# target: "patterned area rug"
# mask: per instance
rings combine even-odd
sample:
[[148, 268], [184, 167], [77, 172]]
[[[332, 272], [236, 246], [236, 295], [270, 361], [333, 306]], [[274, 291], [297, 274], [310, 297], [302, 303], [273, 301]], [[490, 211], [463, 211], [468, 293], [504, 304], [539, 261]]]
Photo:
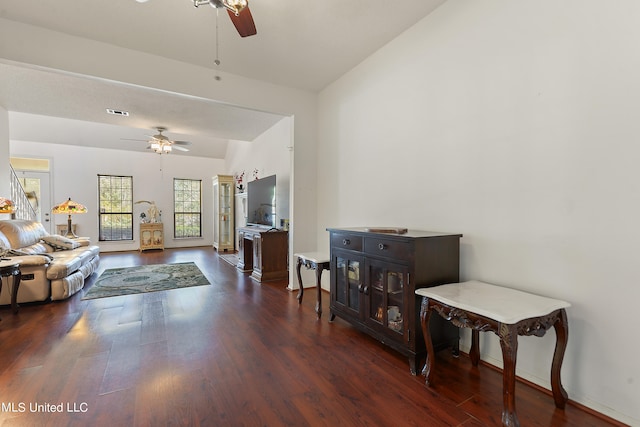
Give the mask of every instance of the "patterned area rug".
[[147, 265], [132, 267], [108, 269], [104, 271], [82, 299], [83, 300], [142, 293], [159, 291], [210, 284], [201, 271], [193, 262], [183, 263], [151, 265]]

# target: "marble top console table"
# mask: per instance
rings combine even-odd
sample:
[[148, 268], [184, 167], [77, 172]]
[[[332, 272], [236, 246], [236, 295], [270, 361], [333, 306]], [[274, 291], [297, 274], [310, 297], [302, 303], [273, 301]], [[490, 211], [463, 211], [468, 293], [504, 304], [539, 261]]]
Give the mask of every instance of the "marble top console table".
[[469, 355], [473, 365], [477, 366], [480, 358], [478, 336], [480, 331], [491, 331], [499, 335], [503, 358], [503, 399], [502, 426], [520, 426], [515, 407], [515, 375], [518, 335], [527, 335], [543, 336], [549, 328], [554, 327], [556, 335], [556, 345], [551, 370], [551, 386], [556, 407], [564, 409], [568, 396], [562, 385], [560, 372], [568, 337], [568, 323], [565, 309], [571, 305], [567, 302], [478, 281], [467, 282], [448, 284], [434, 287], [417, 289], [415, 293], [423, 297], [420, 316], [423, 333], [427, 349], [427, 360], [423, 371], [427, 385], [433, 384], [435, 354], [429, 330], [429, 322], [433, 311], [457, 326], [472, 329], [472, 342]]

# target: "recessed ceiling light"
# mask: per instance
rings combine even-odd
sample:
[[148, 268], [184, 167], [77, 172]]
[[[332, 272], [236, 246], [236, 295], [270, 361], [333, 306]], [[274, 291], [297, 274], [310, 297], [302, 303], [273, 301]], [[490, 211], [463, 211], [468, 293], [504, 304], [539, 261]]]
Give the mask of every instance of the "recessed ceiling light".
[[108, 109], [106, 109], [107, 113], [109, 114], [123, 116], [129, 116], [129, 112], [120, 110]]

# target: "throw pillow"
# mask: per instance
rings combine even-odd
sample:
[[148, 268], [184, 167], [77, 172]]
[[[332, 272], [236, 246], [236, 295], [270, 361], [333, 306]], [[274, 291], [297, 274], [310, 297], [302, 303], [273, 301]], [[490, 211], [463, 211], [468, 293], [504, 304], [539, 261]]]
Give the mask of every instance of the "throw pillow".
[[77, 248], [80, 246], [80, 243], [74, 240], [65, 237], [60, 235], [50, 235], [42, 237], [43, 241], [54, 248], [56, 250], [69, 250]]

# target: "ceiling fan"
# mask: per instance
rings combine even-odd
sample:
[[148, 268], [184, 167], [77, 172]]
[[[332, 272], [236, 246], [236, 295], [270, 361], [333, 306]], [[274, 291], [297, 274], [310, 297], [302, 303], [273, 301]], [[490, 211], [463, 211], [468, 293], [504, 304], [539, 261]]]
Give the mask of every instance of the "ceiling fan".
[[184, 147], [185, 145], [189, 145], [192, 143], [188, 141], [180, 141], [172, 140], [163, 134], [167, 129], [163, 127], [155, 127], [158, 133], [155, 135], [147, 135], [152, 139], [148, 140], [144, 140], [122, 139], [127, 140], [140, 141], [144, 141], [148, 142], [147, 148], [159, 154], [168, 154], [174, 149], [187, 152], [189, 149]]
[[208, 4], [217, 9], [219, 8], [223, 8], [227, 9], [228, 14], [241, 37], [246, 37], [258, 34], [248, 5], [248, 0], [193, 0], [194, 7], [198, 7], [202, 5]]
[[[219, 8], [223, 8], [227, 9], [230, 18], [241, 37], [246, 37], [258, 34], [250, 11], [248, 5], [248, 0], [192, 0], [195, 8], [208, 4], [217, 9]], [[144, 3], [149, 0], [135, 0], [140, 3]]]

